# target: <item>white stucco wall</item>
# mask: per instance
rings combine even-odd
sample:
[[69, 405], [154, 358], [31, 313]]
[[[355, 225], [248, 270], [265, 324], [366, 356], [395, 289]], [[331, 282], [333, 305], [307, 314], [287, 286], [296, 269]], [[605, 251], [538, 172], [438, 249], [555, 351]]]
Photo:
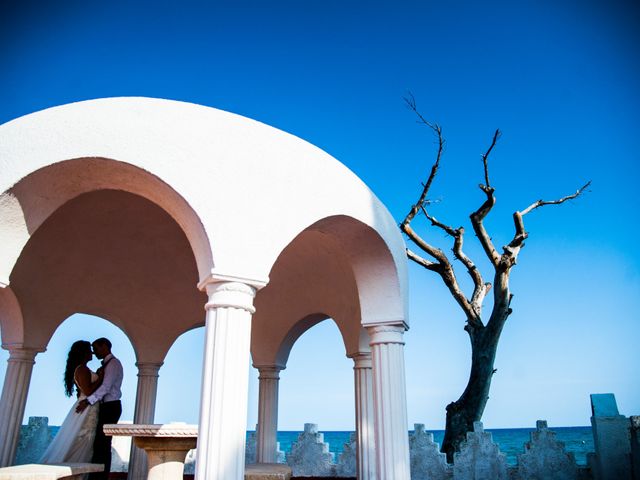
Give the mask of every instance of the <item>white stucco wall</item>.
[[352, 218], [369, 227], [371, 231], [362, 237], [360, 230], [350, 232], [328, 224], [327, 228], [341, 241], [351, 259], [359, 287], [368, 297], [360, 302], [372, 322], [406, 318], [407, 275], [404, 243], [394, 220], [374, 194], [345, 166], [318, 148], [294, 136], [247, 118], [208, 107], [167, 100], [144, 98], [109, 98], [82, 102], [56, 107], [22, 117], [0, 126], [0, 230], [0, 286], [7, 285], [15, 262], [30, 236], [46, 218], [67, 201], [84, 192], [109, 188], [129, 191], [147, 198], [167, 211], [184, 231], [194, 252], [200, 281], [214, 273], [266, 282], [275, 261], [286, 246], [303, 230], [329, 217]]
[[[339, 214], [351, 216], [375, 228], [391, 247], [401, 278], [405, 268], [403, 243], [393, 220], [385, 208], [362, 182], [343, 165], [321, 150], [298, 138], [250, 119], [215, 109], [182, 102], [144, 98], [109, 98], [76, 103], [53, 108], [25, 116], [0, 126], [0, 191], [4, 191], [35, 170], [68, 159], [94, 157], [113, 159], [137, 166], [157, 176], [179, 193], [198, 214], [209, 237], [214, 243], [216, 270], [243, 272], [249, 277], [258, 278], [266, 276], [274, 259], [286, 244], [305, 227], [324, 217]], [[236, 235], [225, 234], [228, 228], [235, 228]]]

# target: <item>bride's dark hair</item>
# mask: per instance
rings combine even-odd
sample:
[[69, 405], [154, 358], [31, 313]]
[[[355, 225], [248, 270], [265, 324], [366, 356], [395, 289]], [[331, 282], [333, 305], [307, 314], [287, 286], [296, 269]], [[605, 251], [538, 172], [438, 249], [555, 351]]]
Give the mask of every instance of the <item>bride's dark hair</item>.
[[68, 354], [64, 376], [65, 394], [69, 397], [73, 396], [75, 384], [74, 374], [77, 367], [85, 362], [87, 351], [91, 351], [91, 345], [89, 341], [80, 340], [73, 343]]

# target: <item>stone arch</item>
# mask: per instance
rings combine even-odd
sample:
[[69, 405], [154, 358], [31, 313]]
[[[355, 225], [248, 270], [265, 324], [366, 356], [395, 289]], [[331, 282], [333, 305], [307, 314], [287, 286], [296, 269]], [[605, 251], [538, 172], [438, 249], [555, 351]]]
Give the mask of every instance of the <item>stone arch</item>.
[[299, 336], [310, 327], [327, 318], [332, 318], [342, 334], [347, 356], [368, 350], [368, 337], [364, 326], [387, 323], [405, 323], [403, 291], [395, 261], [385, 242], [373, 228], [352, 217], [342, 215], [325, 218], [307, 227], [288, 244], [274, 264], [270, 273], [270, 282], [256, 297], [256, 312], [253, 319], [252, 350], [255, 365], [279, 364], [284, 367], [291, 348]]
[[200, 277], [206, 277], [213, 267], [212, 251], [208, 237], [197, 214], [177, 191], [155, 175], [138, 167], [122, 161], [104, 158], [76, 158], [62, 161], [37, 169], [21, 179], [9, 189], [0, 195], [0, 217], [5, 220], [0, 222], [0, 235], [8, 239], [3, 248], [4, 252], [0, 257], [0, 282], [8, 284], [7, 280], [14, 264], [29, 238], [52, 213], [65, 203], [84, 193], [100, 190], [121, 190], [141, 196], [156, 204], [170, 215], [182, 229], [188, 239], [197, 262]]
[[[2, 339], [36, 348], [44, 347], [62, 319], [77, 311], [108, 318], [126, 333], [134, 346], [138, 362], [161, 362], [173, 341], [183, 331], [203, 323], [206, 296], [196, 288], [198, 274], [193, 252], [184, 232], [171, 216], [159, 206], [145, 198], [122, 190], [103, 189], [86, 192], [72, 198], [52, 212], [29, 237], [11, 273], [11, 288], [22, 308], [22, 338]], [[3, 323], [16, 316], [1, 315]], [[21, 331], [10, 326], [9, 331]]]
[[321, 219], [307, 229], [330, 235], [339, 243], [353, 270], [353, 274], [357, 287], [360, 310], [360, 322], [363, 326], [399, 322], [407, 324], [406, 304], [404, 258], [399, 262], [395, 257], [398, 252], [393, 250], [382, 234], [388, 233], [384, 230], [380, 231], [358, 219], [343, 215], [337, 215]]

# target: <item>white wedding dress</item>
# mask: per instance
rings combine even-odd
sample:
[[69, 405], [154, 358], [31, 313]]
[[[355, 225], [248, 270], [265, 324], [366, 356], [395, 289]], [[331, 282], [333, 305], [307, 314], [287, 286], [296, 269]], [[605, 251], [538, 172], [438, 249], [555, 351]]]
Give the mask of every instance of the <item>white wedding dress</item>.
[[[80, 394], [78, 399], [71, 408], [56, 435], [41, 458], [39, 463], [45, 464], [66, 463], [87, 463], [91, 461], [94, 440], [98, 418], [99, 404], [90, 405], [81, 413], [76, 413], [76, 407], [81, 400], [85, 399], [86, 395]], [[96, 382], [99, 376], [91, 371], [91, 381]]]

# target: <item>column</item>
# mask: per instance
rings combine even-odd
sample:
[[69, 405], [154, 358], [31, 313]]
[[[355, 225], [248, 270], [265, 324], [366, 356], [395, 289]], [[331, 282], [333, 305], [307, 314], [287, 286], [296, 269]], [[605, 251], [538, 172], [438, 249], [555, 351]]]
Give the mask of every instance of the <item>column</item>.
[[206, 322], [205, 345], [196, 469], [196, 480], [244, 480], [244, 457], [246, 430], [248, 390], [248, 374], [250, 355], [251, 316], [254, 311], [253, 300], [256, 291], [255, 287], [239, 282], [219, 282], [211, 281], [205, 285], [209, 300], [206, 306]]
[[2, 394], [0, 398], [0, 467], [10, 466], [14, 460], [27, 398], [35, 357], [37, 353], [44, 350], [11, 346], [2, 346], [10, 352]]
[[410, 480], [410, 472], [405, 372], [404, 363], [404, 345], [403, 336], [405, 329], [404, 324], [398, 325], [383, 325], [367, 327], [370, 338], [370, 344], [372, 352], [372, 368], [376, 455], [376, 469], [378, 476], [378, 480]]
[[263, 366], [257, 367], [259, 370], [259, 396], [258, 419], [256, 463], [277, 463], [277, 438], [278, 408], [279, 372], [284, 368], [279, 366]]
[[[133, 424], [153, 424], [154, 420], [156, 401], [159, 372], [162, 362], [137, 362], [138, 372], [138, 379], [134, 415]], [[129, 464], [128, 475], [128, 480], [147, 480], [147, 456], [144, 451], [132, 442]]]
[[362, 352], [352, 356], [354, 363], [354, 375], [357, 448], [357, 463], [356, 468], [358, 480], [376, 480], [375, 434], [374, 423], [373, 385], [372, 368], [372, 357], [371, 352]]

